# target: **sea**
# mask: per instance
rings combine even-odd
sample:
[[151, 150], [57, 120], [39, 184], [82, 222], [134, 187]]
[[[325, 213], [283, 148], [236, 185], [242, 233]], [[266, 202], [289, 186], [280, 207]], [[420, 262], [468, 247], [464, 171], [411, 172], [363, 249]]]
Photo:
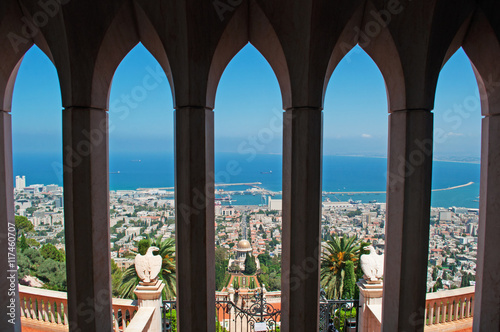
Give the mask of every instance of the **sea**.
[[[385, 193], [358, 194], [348, 194], [348, 192], [385, 192], [387, 176], [387, 159], [357, 156], [323, 156], [323, 192], [344, 192], [344, 194], [327, 195], [322, 198], [334, 201], [347, 201], [351, 199], [365, 203], [377, 201], [383, 203], [386, 199]], [[133, 190], [139, 188], [168, 188], [174, 186], [174, 155], [167, 153], [116, 153], [109, 156], [110, 190]], [[259, 187], [277, 193], [274, 198], [280, 198], [279, 193], [282, 189], [282, 156], [278, 154], [243, 155], [236, 153], [217, 153], [215, 157], [215, 179], [217, 184], [251, 183], [260, 182]], [[480, 168], [480, 164], [460, 162], [433, 161], [432, 189], [445, 189], [472, 183], [466, 186], [448, 190], [432, 191], [431, 202], [432, 207], [455, 207], [478, 208]], [[25, 175], [27, 185], [36, 184], [56, 184], [62, 186], [62, 156], [58, 154], [14, 153], [14, 175]], [[266, 204], [267, 196], [251, 195], [232, 195], [230, 203], [234, 205], [253, 205]], [[219, 187], [227, 190], [242, 191], [252, 187], [247, 185]]]

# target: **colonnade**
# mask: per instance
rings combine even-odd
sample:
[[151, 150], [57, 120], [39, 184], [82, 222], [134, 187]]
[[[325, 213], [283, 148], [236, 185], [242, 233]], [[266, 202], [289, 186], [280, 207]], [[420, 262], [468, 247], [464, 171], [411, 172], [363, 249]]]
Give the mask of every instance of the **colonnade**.
[[[16, 72], [24, 52], [35, 43], [48, 55], [58, 70], [63, 100], [64, 196], [70, 331], [111, 331], [110, 255], [109, 250], [108, 96], [114, 71], [127, 52], [140, 41], [153, 54], [167, 74], [174, 96], [175, 118], [175, 162], [178, 322], [180, 331], [214, 331], [215, 304], [214, 241], [214, 120], [215, 96], [219, 79], [230, 60], [247, 42], [251, 42], [271, 64], [280, 85], [284, 108], [283, 184], [282, 331], [315, 331], [319, 325], [319, 277], [322, 161], [323, 99], [330, 76], [343, 57], [358, 42], [377, 64], [386, 82], [389, 105], [389, 131], [386, 246], [382, 331], [423, 331], [429, 232], [432, 162], [434, 94], [440, 69], [459, 47], [463, 45], [472, 62], [483, 97], [483, 121], [479, 239], [475, 321], [475, 329], [494, 330], [500, 325], [500, 258], [498, 254], [500, 227], [497, 220], [500, 212], [500, 93], [498, 87], [500, 48], [500, 8], [496, 1], [355, 1], [217, 0], [213, 2], [145, 0], [80, 0], [66, 1], [4, 0], [0, 7], [0, 253], [9, 252], [9, 225], [14, 219], [10, 100]], [[8, 275], [9, 265], [8, 256], [1, 254], [0, 307], [10, 304]], [[13, 325], [2, 316], [0, 327], [1, 331], [20, 331], [18, 302]], [[37, 30], [27, 36], [26, 22], [35, 22]]]

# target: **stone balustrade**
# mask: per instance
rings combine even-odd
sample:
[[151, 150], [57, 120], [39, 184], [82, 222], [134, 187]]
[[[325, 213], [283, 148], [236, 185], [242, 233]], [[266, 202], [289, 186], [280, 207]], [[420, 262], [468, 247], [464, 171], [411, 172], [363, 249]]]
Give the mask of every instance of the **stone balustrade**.
[[146, 332], [150, 331], [152, 323], [153, 318], [155, 313], [155, 308], [151, 307], [141, 307], [137, 312], [133, 320], [127, 328], [126, 331], [129, 332]]
[[[438, 331], [442, 332], [461, 331], [472, 331], [472, 327], [474, 311], [475, 286], [453, 289], [426, 294], [425, 315], [425, 331], [428, 332]], [[360, 302], [359, 331], [366, 332], [381, 331], [382, 309], [382, 284], [369, 284], [362, 281], [357, 283], [360, 290]]]
[[441, 291], [427, 294], [426, 301], [426, 310], [425, 314], [426, 324], [426, 331], [455, 331], [472, 327], [472, 320], [474, 313], [474, 305], [475, 287], [471, 286], [452, 290]]
[[[68, 331], [68, 318], [67, 293], [19, 285], [19, 292], [21, 312], [21, 322], [24, 327], [29, 327], [34, 330], [55, 331]], [[138, 307], [136, 301], [124, 299], [113, 299], [113, 326], [115, 332], [124, 331], [125, 328], [136, 314]]]

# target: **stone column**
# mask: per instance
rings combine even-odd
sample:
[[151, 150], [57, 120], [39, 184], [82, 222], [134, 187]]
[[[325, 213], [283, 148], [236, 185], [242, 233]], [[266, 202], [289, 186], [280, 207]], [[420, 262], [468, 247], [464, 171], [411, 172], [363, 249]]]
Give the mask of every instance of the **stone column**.
[[382, 307], [383, 283], [369, 283], [364, 280], [362, 280], [357, 283], [360, 291], [359, 304], [359, 318], [358, 325], [359, 323], [358, 331], [363, 332], [380, 331], [380, 322], [374, 322], [373, 316], [374, 318], [375, 313], [366, 311], [368, 310], [368, 305], [370, 305], [374, 308]]
[[283, 168], [283, 243], [282, 268], [282, 331], [317, 331], [319, 327], [319, 270], [321, 206], [322, 140], [322, 110], [318, 108], [293, 108], [286, 111], [284, 115]]
[[162, 332], [162, 291], [165, 285], [164, 283], [157, 279], [153, 284], [146, 284], [141, 282], [134, 291], [136, 295], [138, 300], [138, 304], [139, 308], [154, 308], [154, 313], [151, 319], [151, 324], [149, 325], [148, 332]]
[[63, 123], [64, 205], [68, 296], [69, 322], [71, 331], [112, 331], [112, 313], [110, 270], [110, 236], [109, 213], [108, 121], [106, 110], [78, 107], [63, 109]]
[[500, 258], [498, 254], [500, 250], [500, 224], [498, 219], [500, 214], [500, 115], [489, 115], [482, 119], [481, 181], [480, 188], [480, 198], [477, 265], [473, 331], [496, 331], [500, 325]]
[[21, 331], [18, 286], [15, 228], [13, 186], [12, 139], [12, 135], [11, 116], [8, 112], [0, 110], [0, 248], [1, 252], [0, 267], [2, 274], [0, 282], [0, 303], [1, 311], [4, 315], [0, 320], [0, 331]]
[[382, 331], [422, 331], [424, 327], [424, 321], [429, 234], [432, 162], [433, 116], [431, 112], [424, 110], [396, 111], [389, 116], [389, 139], [386, 237]]
[[178, 318], [179, 330], [183, 332], [198, 331], [215, 331], [215, 280], [214, 197], [214, 115], [212, 110], [199, 107], [182, 107], [175, 110], [175, 147], [176, 229], [177, 283]]

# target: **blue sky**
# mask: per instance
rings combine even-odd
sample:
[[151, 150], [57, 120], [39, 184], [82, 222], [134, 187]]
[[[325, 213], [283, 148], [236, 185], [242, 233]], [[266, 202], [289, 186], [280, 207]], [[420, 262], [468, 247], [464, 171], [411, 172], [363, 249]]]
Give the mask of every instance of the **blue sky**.
[[[342, 61], [333, 74], [327, 90], [324, 108], [324, 154], [385, 156], [387, 148], [387, 99], [383, 79], [374, 62], [357, 46]], [[282, 104], [278, 83], [270, 66], [252, 45], [247, 45], [229, 64], [221, 79], [217, 93], [215, 113], [216, 127], [216, 152], [234, 152], [255, 139], [259, 141], [259, 153], [281, 153], [282, 133], [277, 126], [282, 120]], [[125, 58], [116, 71], [110, 96], [110, 122], [113, 129], [110, 134], [110, 153], [131, 152], [173, 152], [173, 106], [170, 88], [164, 74], [154, 75], [146, 89], [143, 83], [144, 77], [156, 71], [158, 63], [140, 44]], [[16, 81], [12, 106], [14, 154], [29, 153], [62, 153], [61, 113], [62, 107], [56, 70], [49, 59], [35, 46], [25, 56]], [[466, 158], [478, 158], [480, 149], [480, 110], [477, 85], [470, 63], [463, 51], [459, 50], [444, 67], [439, 78], [435, 104], [435, 132], [440, 138], [435, 144], [435, 157], [441, 159]], [[128, 104], [124, 99], [126, 95], [136, 97]]]

